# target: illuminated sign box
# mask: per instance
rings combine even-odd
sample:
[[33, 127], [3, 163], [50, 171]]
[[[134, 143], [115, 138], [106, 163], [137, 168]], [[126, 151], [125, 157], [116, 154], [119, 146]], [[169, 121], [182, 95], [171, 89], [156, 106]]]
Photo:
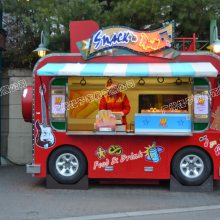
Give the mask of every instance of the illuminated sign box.
[[167, 25], [159, 29], [152, 31], [139, 31], [126, 27], [121, 26], [117, 26], [109, 27], [101, 29], [96, 32], [88, 39], [82, 40], [84, 41], [77, 42], [77, 46], [85, 60], [96, 56], [108, 55], [113, 53], [112, 49], [117, 50], [125, 50], [130, 51], [136, 53], [140, 53], [147, 54], [167, 48], [170, 48], [173, 42], [173, 38], [174, 22], [172, 22]]
[[192, 131], [191, 115], [189, 114], [181, 113], [183, 114], [174, 114], [176, 113], [170, 114], [164, 114], [160, 113], [160, 114], [145, 113], [143, 114], [135, 114], [135, 133], [153, 133], [157, 134], [162, 133], [186, 133], [190, 135]]

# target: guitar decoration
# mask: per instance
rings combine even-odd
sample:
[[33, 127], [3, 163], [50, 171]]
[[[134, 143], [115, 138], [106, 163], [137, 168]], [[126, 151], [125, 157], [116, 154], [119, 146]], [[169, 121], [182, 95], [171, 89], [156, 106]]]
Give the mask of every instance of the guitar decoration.
[[46, 149], [54, 145], [55, 141], [54, 135], [50, 126], [47, 125], [46, 107], [44, 96], [44, 95], [46, 91], [45, 85], [43, 84], [44, 85], [39, 87], [39, 92], [41, 96], [41, 105], [42, 119], [42, 123], [40, 123], [38, 119], [36, 122], [36, 124], [37, 132], [38, 132], [36, 137], [36, 141], [37, 145]]

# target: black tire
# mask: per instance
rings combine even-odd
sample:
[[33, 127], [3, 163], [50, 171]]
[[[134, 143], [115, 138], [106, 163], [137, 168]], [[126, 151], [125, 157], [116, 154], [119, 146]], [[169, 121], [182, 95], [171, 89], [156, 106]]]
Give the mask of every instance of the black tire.
[[[212, 169], [212, 165], [209, 156], [202, 150], [198, 148], [194, 147], [189, 147], [183, 149], [178, 152], [177, 152], [172, 161], [171, 167], [172, 171], [172, 173], [177, 180], [184, 185], [192, 186], [195, 185], [200, 185], [210, 176]], [[193, 162], [191, 161], [195, 161], [195, 163]]]
[[[85, 174], [87, 170], [87, 164], [86, 159], [82, 152], [79, 150], [73, 147], [69, 146], [65, 146], [58, 149], [53, 152], [49, 159], [48, 166], [49, 172], [54, 179], [58, 182], [64, 184], [72, 184], [78, 182]], [[58, 165], [58, 162], [60, 162], [60, 165]]]

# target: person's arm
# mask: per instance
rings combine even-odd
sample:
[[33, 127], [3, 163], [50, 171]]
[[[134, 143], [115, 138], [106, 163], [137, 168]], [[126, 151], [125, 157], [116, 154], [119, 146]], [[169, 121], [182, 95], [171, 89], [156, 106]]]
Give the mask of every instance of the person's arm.
[[99, 108], [99, 110], [107, 110], [107, 104], [104, 96], [103, 95], [100, 101]]
[[128, 99], [126, 95], [125, 94], [123, 101], [123, 110], [122, 111], [124, 115], [127, 115], [130, 111], [130, 104]]

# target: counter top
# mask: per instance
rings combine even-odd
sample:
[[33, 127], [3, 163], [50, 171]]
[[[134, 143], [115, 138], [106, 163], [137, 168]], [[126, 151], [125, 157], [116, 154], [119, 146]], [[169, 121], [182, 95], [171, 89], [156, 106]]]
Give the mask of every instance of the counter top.
[[98, 136], [131, 136], [192, 136], [192, 133], [190, 132], [178, 132], [162, 133], [143, 133], [125, 132], [105, 132], [87, 131], [67, 131], [66, 134], [69, 135], [81, 135]]
[[141, 113], [139, 114], [179, 114], [183, 113], [184, 114], [189, 113], [188, 111], [184, 110], [163, 110], [165, 111], [159, 110], [152, 111], [150, 110], [141, 110]]

